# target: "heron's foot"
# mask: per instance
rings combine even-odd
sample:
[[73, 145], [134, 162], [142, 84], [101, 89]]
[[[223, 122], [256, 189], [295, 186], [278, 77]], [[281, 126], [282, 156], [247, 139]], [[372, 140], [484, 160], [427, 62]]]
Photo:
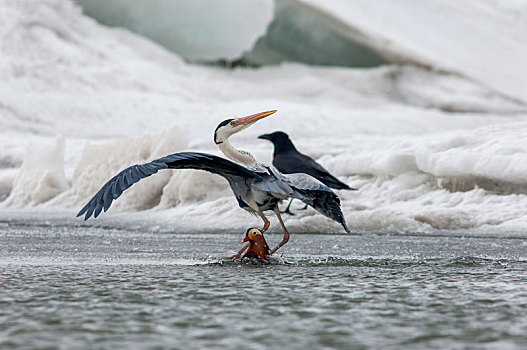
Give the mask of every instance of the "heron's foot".
[[235, 255], [224, 257], [220, 257], [220, 260], [223, 261], [233, 261], [239, 258], [239, 257], [236, 253]]
[[289, 236], [287, 239], [283, 239], [275, 248], [270, 251], [269, 255], [272, 255], [280, 248], [285, 244], [288, 242], [289, 238]]
[[282, 211], [280, 211], [280, 213], [285, 214], [287, 214], [292, 216], [296, 215], [294, 213], [290, 211], [289, 206], [286, 210]]
[[296, 209], [299, 210], [306, 210], [308, 207], [307, 203], [303, 208]]
[[291, 265], [294, 264], [288, 261], [284, 258], [283, 254], [277, 255], [279, 254], [274, 254], [276, 255], [267, 255], [266, 257], [269, 262], [274, 263], [287, 265]]

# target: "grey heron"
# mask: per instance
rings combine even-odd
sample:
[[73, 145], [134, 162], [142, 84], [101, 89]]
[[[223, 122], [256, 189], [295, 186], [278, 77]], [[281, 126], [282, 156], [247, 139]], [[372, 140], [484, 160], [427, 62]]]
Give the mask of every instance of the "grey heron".
[[[298, 151], [286, 133], [281, 131], [277, 131], [272, 133], [261, 135], [257, 138], [267, 140], [273, 143], [274, 148], [272, 164], [283, 174], [304, 173], [312, 176], [332, 189], [357, 190], [340, 181], [314, 160], [310, 157]], [[293, 215], [289, 210], [291, 204], [293, 199], [292, 198], [284, 212]]]
[[[289, 233], [280, 215], [277, 203], [288, 198], [296, 198], [311, 206], [324, 215], [340, 223], [348, 234], [350, 233], [340, 208], [340, 201], [338, 197], [331, 189], [310, 176], [305, 174], [284, 175], [272, 167], [265, 166], [257, 163], [254, 157], [248, 152], [235, 149], [228, 141], [229, 137], [253, 124], [257, 121], [277, 112], [273, 110], [244, 117], [224, 120], [217, 127], [214, 133], [214, 140], [220, 149], [230, 160], [209, 154], [196, 152], [182, 152], [169, 155], [144, 164], [136, 164], [123, 170], [107, 182], [79, 212], [77, 216], [85, 215], [84, 221], [92, 216], [97, 217], [103, 210], [107, 211], [113, 200], [117, 199], [123, 192], [141, 179], [152, 175], [163, 169], [191, 169], [204, 170], [221, 176], [227, 180], [241, 208], [260, 216], [264, 224], [261, 231], [265, 232], [271, 224], [263, 212], [273, 210], [278, 218], [284, 233], [283, 240], [269, 253], [272, 254], [289, 241]], [[248, 245], [239, 251], [235, 257], [240, 257]]]

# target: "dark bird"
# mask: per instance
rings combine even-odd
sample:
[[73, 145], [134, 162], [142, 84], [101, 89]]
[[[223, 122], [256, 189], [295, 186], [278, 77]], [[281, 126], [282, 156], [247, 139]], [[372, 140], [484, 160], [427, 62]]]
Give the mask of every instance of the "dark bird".
[[[318, 163], [310, 157], [299, 152], [294, 145], [287, 134], [281, 131], [277, 131], [272, 133], [260, 135], [258, 138], [268, 140], [273, 143], [274, 147], [273, 160], [273, 164], [280, 172], [284, 174], [305, 173], [315, 178], [329, 187], [334, 189], [355, 190], [332, 175]], [[292, 199], [284, 212], [293, 215], [289, 210]]]
[[277, 111], [268, 111], [241, 118], [229, 119], [221, 122], [216, 129], [214, 135], [214, 140], [220, 149], [230, 160], [206, 153], [190, 152], [175, 153], [152, 161], [148, 163], [134, 165], [125, 169], [108, 181], [80, 211], [77, 216], [85, 215], [85, 221], [92, 216], [97, 217], [102, 210], [107, 211], [113, 200], [118, 198], [123, 192], [141, 179], [154, 174], [163, 169], [193, 169], [204, 170], [221, 176], [227, 180], [241, 208], [258, 215], [262, 218], [264, 225], [260, 232], [265, 232], [271, 224], [263, 212], [269, 210], [275, 211], [284, 232], [283, 240], [269, 253], [272, 254], [289, 240], [289, 234], [281, 217], [278, 207], [279, 202], [288, 198], [296, 198], [311, 206], [324, 215], [340, 223], [348, 233], [350, 233], [340, 208], [340, 201], [337, 195], [329, 188], [310, 176], [304, 174], [284, 175], [273, 168], [258, 164], [250, 153], [236, 149], [230, 145], [228, 138], [259, 120], [272, 114]]
[[247, 250], [243, 256], [243, 258], [249, 258], [256, 259], [267, 260], [267, 256], [270, 255], [270, 250], [262, 232], [257, 228], [249, 228], [246, 233], [245, 237], [242, 241], [242, 243], [249, 242], [249, 246], [246, 246]]

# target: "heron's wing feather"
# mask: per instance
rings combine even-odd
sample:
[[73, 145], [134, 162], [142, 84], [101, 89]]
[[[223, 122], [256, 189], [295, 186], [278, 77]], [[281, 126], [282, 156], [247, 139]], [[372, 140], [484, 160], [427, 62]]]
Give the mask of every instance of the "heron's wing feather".
[[257, 173], [258, 174], [270, 174], [269, 167], [268, 167], [262, 164], [256, 163], [252, 164], [246, 165], [246, 168], [253, 172]]
[[85, 214], [85, 221], [92, 216], [96, 217], [100, 214], [102, 210], [107, 211], [113, 201], [119, 197], [123, 192], [141, 179], [152, 175], [163, 169], [192, 169], [203, 170], [220, 175], [229, 180], [237, 178], [253, 178], [259, 180], [262, 178], [257, 174], [240, 165], [223, 158], [209, 154], [193, 152], [182, 152], [169, 155], [155, 160], [149, 163], [134, 165], [123, 170], [107, 182], [79, 212], [76, 216], [81, 216]]
[[306, 190], [312, 190], [332, 192], [330, 188], [319, 181], [315, 178], [307, 174], [303, 173], [296, 173], [292, 174], [282, 174], [284, 180], [288, 182], [292, 186], [299, 189]]
[[100, 214], [102, 210], [107, 211], [114, 199], [117, 199], [123, 192], [141, 179], [149, 176], [158, 172], [159, 170], [168, 168], [165, 163], [155, 162], [139, 165], [134, 165], [125, 169], [109, 180], [79, 212], [77, 216], [85, 215], [85, 220], [92, 216], [96, 217]]
[[155, 161], [163, 162], [167, 164], [168, 168], [175, 169], [191, 169], [204, 170], [225, 177], [236, 177], [261, 179], [260, 175], [241, 165], [224, 158], [209, 154], [194, 152], [182, 152], [166, 156]]
[[290, 197], [294, 197], [294, 189], [292, 188], [286, 183], [272, 176], [267, 175], [260, 181], [255, 181], [250, 185], [262, 191], [270, 193], [277, 198], [281, 199], [285, 199]]

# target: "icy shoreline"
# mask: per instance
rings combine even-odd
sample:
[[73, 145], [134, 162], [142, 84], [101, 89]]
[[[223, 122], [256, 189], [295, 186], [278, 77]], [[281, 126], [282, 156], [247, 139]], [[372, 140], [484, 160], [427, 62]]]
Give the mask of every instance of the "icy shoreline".
[[[91, 229], [114, 230], [139, 234], [197, 235], [204, 234], [234, 234], [243, 237], [247, 228], [251, 226], [257, 226], [261, 224], [259, 219], [249, 216], [223, 222], [215, 227], [211, 225], [201, 225], [202, 219], [194, 217], [185, 217], [185, 208], [181, 209], [182, 216], [173, 210], [153, 209], [131, 213], [130, 212], [112, 213], [100, 217], [96, 220], [90, 221], [83, 221], [75, 217], [75, 211], [67, 210], [31, 209], [22, 211], [9, 209], [0, 211], [0, 228], [7, 227], [11, 229], [37, 227], [46, 227], [52, 230], [74, 230]], [[421, 230], [403, 230], [386, 227], [375, 230], [352, 230], [351, 236], [341, 231], [337, 226], [323, 230], [300, 224], [292, 217], [286, 216], [286, 223], [292, 235], [328, 235], [350, 239], [359, 236], [373, 236], [444, 237], [467, 238], [512, 239], [527, 240], [527, 233], [524, 229], [512, 230], [496, 230], [491, 227], [468, 229], [439, 230], [425, 227]], [[280, 241], [283, 235], [275, 215], [270, 213], [271, 229], [265, 234], [273, 241]]]

